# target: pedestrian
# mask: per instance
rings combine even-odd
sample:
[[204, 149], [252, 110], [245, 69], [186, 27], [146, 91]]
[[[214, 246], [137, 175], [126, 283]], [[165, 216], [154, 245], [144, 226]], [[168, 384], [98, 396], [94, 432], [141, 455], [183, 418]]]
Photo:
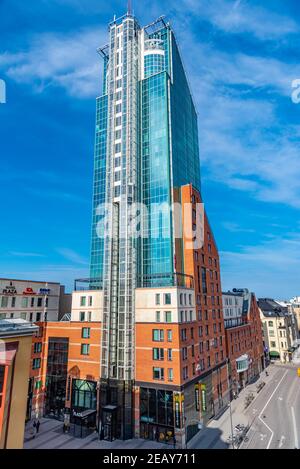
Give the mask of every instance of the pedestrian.
[[156, 441], [158, 442], [159, 440], [159, 431], [157, 427], [156, 431], [155, 436]]
[[32, 432], [33, 438], [35, 438], [36, 428], [36, 422], [34, 419], [33, 424]]
[[64, 421], [63, 428], [63, 432], [65, 435], [66, 431], [66, 424]]
[[174, 434], [173, 439], [173, 448], [176, 449], [176, 438]]
[[36, 433], [38, 434], [39, 433], [40, 423], [39, 418], [36, 422]]

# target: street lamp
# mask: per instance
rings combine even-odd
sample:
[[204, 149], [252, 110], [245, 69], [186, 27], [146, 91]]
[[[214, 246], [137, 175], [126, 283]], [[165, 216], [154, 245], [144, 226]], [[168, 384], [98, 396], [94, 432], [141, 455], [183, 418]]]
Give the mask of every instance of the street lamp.
[[[230, 415], [231, 433], [232, 444], [232, 448], [235, 449], [234, 442], [233, 427], [232, 410], [231, 404], [232, 390], [232, 382], [231, 377], [230, 375], [229, 382], [229, 403]], [[229, 363], [229, 359], [227, 359], [227, 366]]]

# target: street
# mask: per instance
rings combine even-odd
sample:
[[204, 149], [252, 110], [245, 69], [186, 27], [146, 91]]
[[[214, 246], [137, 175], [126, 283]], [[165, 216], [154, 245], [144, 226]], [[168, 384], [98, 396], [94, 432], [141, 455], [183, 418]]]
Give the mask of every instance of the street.
[[[299, 448], [300, 436], [300, 379], [297, 375], [297, 366], [290, 364], [286, 365], [272, 365], [268, 367], [268, 377], [264, 372], [256, 383], [250, 385], [240, 393], [239, 397], [231, 403], [232, 410], [233, 430], [238, 424], [250, 427], [245, 439], [238, 449], [292, 449]], [[232, 448], [229, 439], [231, 435], [231, 428], [230, 413], [229, 409], [217, 420], [213, 420], [209, 425], [193, 438], [187, 447], [197, 449], [219, 449]], [[246, 397], [252, 391], [255, 398], [246, 410], [244, 405]], [[257, 394], [257, 384], [265, 382], [265, 386]]]
[[300, 434], [300, 379], [297, 375], [297, 368], [290, 365], [276, 367], [276, 371], [272, 376], [268, 384], [261, 392], [249, 408], [246, 413], [251, 420], [252, 417], [252, 424], [248, 434], [249, 441], [243, 443], [241, 448], [278, 449], [292, 449], [299, 448]]

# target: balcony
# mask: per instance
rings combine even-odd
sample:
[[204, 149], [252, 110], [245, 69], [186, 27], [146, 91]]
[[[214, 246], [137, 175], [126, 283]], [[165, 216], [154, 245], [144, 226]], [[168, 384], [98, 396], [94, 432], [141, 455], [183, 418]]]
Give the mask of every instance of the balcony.
[[249, 357], [246, 353], [245, 355], [243, 355], [237, 359], [236, 358], [237, 372], [240, 373], [241, 373], [248, 370], [249, 366]]
[[103, 283], [102, 279], [87, 278], [85, 279], [75, 279], [74, 284], [74, 290], [77, 291], [81, 291], [102, 290], [103, 288]]
[[139, 277], [138, 282], [138, 287], [141, 288], [176, 286], [189, 289], [194, 289], [194, 281], [193, 276], [181, 273], [163, 273], [165, 274], [160, 274], [144, 275]]

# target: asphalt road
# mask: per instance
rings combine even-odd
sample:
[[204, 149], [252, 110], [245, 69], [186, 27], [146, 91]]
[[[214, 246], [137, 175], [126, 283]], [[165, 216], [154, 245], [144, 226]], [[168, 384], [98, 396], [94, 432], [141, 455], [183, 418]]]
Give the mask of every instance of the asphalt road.
[[272, 379], [265, 387], [249, 407], [246, 412], [251, 423], [251, 427], [247, 435], [249, 439], [241, 445], [240, 449], [291, 449], [300, 448], [300, 379], [297, 375], [297, 367], [289, 365], [277, 367], [275, 373], [272, 373]]

